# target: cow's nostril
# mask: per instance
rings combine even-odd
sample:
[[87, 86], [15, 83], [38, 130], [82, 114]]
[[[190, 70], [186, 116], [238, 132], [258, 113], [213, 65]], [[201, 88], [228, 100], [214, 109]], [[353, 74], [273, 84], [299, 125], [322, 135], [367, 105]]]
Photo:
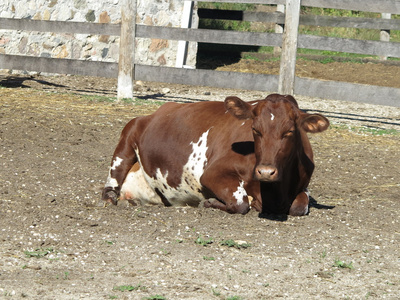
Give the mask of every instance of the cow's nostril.
[[276, 168], [271, 166], [258, 166], [256, 169], [256, 176], [258, 180], [265, 181], [273, 181], [277, 180], [278, 172]]

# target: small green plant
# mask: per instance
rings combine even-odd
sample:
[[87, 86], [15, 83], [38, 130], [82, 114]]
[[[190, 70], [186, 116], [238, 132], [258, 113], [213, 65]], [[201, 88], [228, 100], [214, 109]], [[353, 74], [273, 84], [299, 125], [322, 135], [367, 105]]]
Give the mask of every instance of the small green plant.
[[105, 242], [107, 245], [111, 245], [115, 244], [115, 241], [110, 241], [106, 240]]
[[56, 278], [56, 279], [60, 279], [60, 277], [64, 280], [69, 280], [69, 272], [67, 271], [65, 272], [64, 272], [62, 276], [57, 275]]
[[195, 241], [195, 243], [199, 245], [206, 246], [213, 243], [213, 239], [212, 238], [206, 239], [202, 236], [198, 236], [198, 237]]
[[69, 278], [69, 272], [67, 271], [65, 272], [64, 273], [64, 277], [63, 278], [64, 280], [68, 280]]
[[243, 242], [237, 242], [231, 239], [227, 240], [225, 240], [220, 243], [220, 245], [224, 246], [233, 247], [237, 249], [245, 249], [251, 247], [251, 244], [250, 244]]
[[225, 299], [227, 300], [239, 300], [243, 299], [239, 296], [231, 296], [227, 298]]
[[163, 248], [162, 247], [160, 253], [164, 255], [169, 255], [172, 253], [168, 250]]
[[327, 250], [325, 249], [320, 253], [320, 257], [322, 258], [326, 258], [327, 254]]
[[115, 291], [122, 291], [120, 292], [130, 291], [141, 290], [145, 290], [146, 288], [140, 284], [134, 286], [130, 285], [126, 285], [116, 286], [112, 289]]
[[218, 297], [219, 296], [221, 295], [221, 292], [213, 288], [212, 289], [213, 295]]
[[347, 263], [342, 261], [338, 259], [335, 259], [334, 264], [333, 266], [339, 268], [344, 268], [351, 269], [355, 268], [353, 266], [353, 262]]
[[36, 249], [33, 251], [24, 251], [24, 254], [29, 258], [33, 257], [40, 258], [44, 257], [53, 252], [54, 252], [54, 249], [52, 248], [47, 248], [45, 249]]
[[207, 261], [215, 261], [215, 258], [213, 257], [203, 256], [203, 259]]

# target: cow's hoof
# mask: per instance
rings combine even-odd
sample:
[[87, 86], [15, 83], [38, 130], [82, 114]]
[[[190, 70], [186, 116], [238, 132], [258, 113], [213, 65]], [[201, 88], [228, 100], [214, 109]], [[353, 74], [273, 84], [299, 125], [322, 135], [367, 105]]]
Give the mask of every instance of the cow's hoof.
[[293, 205], [292, 205], [289, 211], [289, 215], [294, 216], [304, 216], [308, 214], [309, 212], [309, 208], [307, 204], [307, 206]]
[[103, 207], [105, 207], [110, 204], [117, 205], [118, 199], [117, 193], [115, 191], [111, 190], [109, 191], [104, 191], [103, 193], [102, 200], [99, 201], [98, 206]]

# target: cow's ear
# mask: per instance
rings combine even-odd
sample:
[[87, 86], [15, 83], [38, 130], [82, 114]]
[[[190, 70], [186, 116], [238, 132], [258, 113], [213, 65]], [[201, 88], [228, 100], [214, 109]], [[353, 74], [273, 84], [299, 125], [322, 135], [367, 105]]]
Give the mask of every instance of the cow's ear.
[[248, 119], [253, 118], [252, 106], [248, 103], [235, 96], [230, 96], [225, 99], [225, 106], [226, 110], [234, 116], [239, 119]]
[[301, 119], [301, 126], [306, 132], [315, 133], [321, 132], [326, 130], [329, 126], [329, 124], [330, 124], [328, 119], [322, 115], [318, 114], [311, 114], [303, 113]]

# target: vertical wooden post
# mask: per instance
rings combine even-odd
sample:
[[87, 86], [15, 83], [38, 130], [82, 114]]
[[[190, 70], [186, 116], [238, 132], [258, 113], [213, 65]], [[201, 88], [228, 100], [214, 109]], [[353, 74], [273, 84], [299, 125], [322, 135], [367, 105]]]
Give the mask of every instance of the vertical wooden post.
[[121, 33], [120, 37], [119, 60], [118, 85], [117, 90], [117, 96], [118, 100], [125, 98], [133, 98], [133, 92], [135, 76], [134, 72], [135, 72], [134, 66], [135, 60], [135, 36], [137, 1], [135, 0], [123, 0], [121, 7]]
[[300, 15], [300, 4], [301, 0], [286, 0], [286, 6], [285, 25], [283, 37], [282, 50], [280, 65], [279, 84], [278, 89], [278, 93], [283, 94], [293, 94], [294, 90], [295, 69], [296, 63], [297, 44], [298, 36], [298, 31]]
[[[386, 42], [390, 41], [390, 30], [386, 30], [382, 29], [380, 32], [380, 41], [386, 41]], [[391, 19], [391, 14], [389, 13], [382, 13], [381, 16], [382, 19]], [[380, 59], [385, 60], [387, 60], [387, 56], [381, 56]]]
[[[178, 45], [175, 68], [181, 68], [185, 65], [186, 61], [187, 54], [188, 42], [186, 41], [178, 41]], [[193, 1], [184, 1], [183, 11], [182, 15], [181, 24], [181, 28], [190, 28], [191, 24], [192, 13], [193, 7]]]
[[[279, 33], [280, 34], [284, 32], [284, 24], [277, 24], [279, 23], [275, 24], [275, 33]], [[278, 4], [277, 7], [276, 12], [281, 13], [285, 13], [285, 6], [280, 4]], [[278, 55], [281, 54], [282, 48], [277, 46], [275, 47], [274, 48], [274, 55]]]

